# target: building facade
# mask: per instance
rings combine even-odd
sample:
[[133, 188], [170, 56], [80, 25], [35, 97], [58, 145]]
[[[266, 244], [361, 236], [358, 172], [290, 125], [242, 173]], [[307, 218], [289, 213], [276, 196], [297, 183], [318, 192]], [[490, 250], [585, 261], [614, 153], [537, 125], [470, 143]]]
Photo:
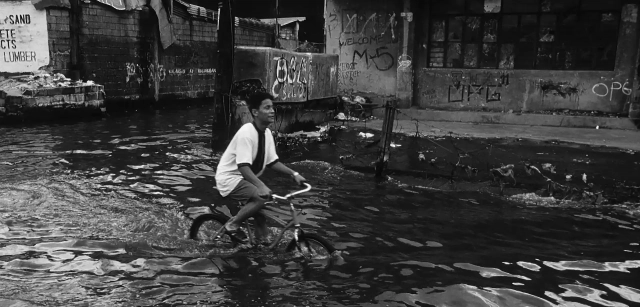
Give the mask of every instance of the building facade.
[[638, 0], [468, 0], [428, 1], [406, 0], [390, 1], [328, 0], [326, 10], [327, 53], [339, 54], [339, 90], [343, 93], [356, 93], [384, 99], [391, 97], [398, 98], [402, 107], [414, 107], [447, 110], [469, 110], [535, 112], [556, 110], [597, 111], [612, 113], [627, 113], [637, 98], [638, 86]]

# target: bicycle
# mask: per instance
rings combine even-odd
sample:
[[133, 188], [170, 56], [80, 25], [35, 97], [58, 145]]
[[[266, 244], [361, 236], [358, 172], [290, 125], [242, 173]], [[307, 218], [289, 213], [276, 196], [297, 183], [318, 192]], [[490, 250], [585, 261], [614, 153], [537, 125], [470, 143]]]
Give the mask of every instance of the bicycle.
[[[305, 213], [300, 209], [296, 209], [294, 205], [290, 200], [293, 196], [310, 191], [312, 186], [304, 182], [306, 188], [283, 196], [272, 194], [272, 198], [262, 210], [267, 218], [279, 224], [282, 230], [277, 235], [273, 241], [266, 249], [273, 250], [277, 247], [288, 229], [294, 227], [293, 237], [284, 250], [286, 252], [300, 252], [302, 256], [308, 259], [327, 259], [332, 257], [336, 251], [332, 244], [322, 237], [314, 233], [310, 233], [303, 231], [298, 218], [299, 212]], [[196, 240], [205, 241], [212, 245], [219, 250], [232, 250], [237, 249], [239, 245], [244, 245], [250, 248], [256, 245], [254, 238], [254, 231], [252, 230], [248, 218], [244, 223], [239, 232], [230, 233], [226, 232], [225, 225], [230, 218], [220, 213], [216, 213], [213, 207], [209, 206], [211, 213], [203, 214], [195, 218], [191, 226], [189, 234], [191, 239]], [[279, 201], [288, 201], [290, 210], [291, 219], [287, 221], [280, 219], [275, 215], [285, 213], [271, 206]]]

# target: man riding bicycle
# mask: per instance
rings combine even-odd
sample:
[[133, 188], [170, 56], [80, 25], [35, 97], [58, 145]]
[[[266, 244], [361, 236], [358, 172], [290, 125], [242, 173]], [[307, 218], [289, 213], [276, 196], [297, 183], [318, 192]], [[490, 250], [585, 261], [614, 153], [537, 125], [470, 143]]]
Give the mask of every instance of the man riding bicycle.
[[265, 202], [270, 198], [272, 191], [258, 178], [263, 172], [266, 167], [291, 176], [299, 184], [307, 180], [296, 172], [279, 162], [272, 133], [268, 126], [275, 121], [275, 112], [272, 101], [274, 97], [267, 93], [258, 92], [250, 96], [247, 102], [250, 111], [253, 117], [253, 122], [244, 124], [236, 133], [222, 156], [218, 165], [215, 177], [217, 189], [222, 196], [245, 204], [235, 216], [231, 218], [225, 226], [226, 231], [232, 233], [237, 232], [241, 223], [249, 217], [254, 217], [258, 242], [268, 243], [269, 230], [266, 225], [266, 217], [259, 211], [265, 207]]

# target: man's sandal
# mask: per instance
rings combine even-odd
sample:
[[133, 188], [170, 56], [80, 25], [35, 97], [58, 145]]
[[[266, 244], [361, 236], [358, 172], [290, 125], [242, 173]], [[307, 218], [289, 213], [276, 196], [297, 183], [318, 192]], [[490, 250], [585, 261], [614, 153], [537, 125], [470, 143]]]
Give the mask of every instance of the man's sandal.
[[230, 229], [228, 228], [229, 224], [228, 223], [224, 225], [224, 229], [227, 234], [231, 235], [235, 235], [241, 232], [240, 226], [234, 229]]

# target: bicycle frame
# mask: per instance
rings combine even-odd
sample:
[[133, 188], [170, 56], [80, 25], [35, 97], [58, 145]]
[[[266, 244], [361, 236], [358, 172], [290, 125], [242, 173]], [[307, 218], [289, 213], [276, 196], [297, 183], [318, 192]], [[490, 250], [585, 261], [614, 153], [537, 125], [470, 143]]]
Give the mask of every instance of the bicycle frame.
[[[289, 201], [289, 205], [292, 219], [287, 223], [274, 216], [270, 214], [265, 210], [264, 214], [268, 217], [282, 225], [282, 229], [268, 248], [269, 249], [274, 249], [280, 241], [284, 235], [285, 231], [293, 226], [294, 228], [294, 239], [298, 242], [298, 238], [302, 231], [296, 210], [296, 209], [293, 203]], [[288, 194], [283, 197], [273, 194], [272, 196], [273, 200], [271, 203], [276, 202], [279, 200], [283, 200], [288, 201], [290, 197], [299, 194], [307, 192], [311, 189], [311, 185], [304, 183], [306, 187], [305, 189], [294, 192]], [[248, 226], [248, 231], [251, 232], [250, 228]]]
[[[274, 240], [267, 248], [270, 250], [275, 248], [282, 238], [286, 230], [287, 230], [293, 226], [295, 228], [294, 233], [294, 238], [298, 243], [298, 239], [302, 231], [296, 209], [293, 203], [288, 200], [295, 195], [307, 192], [312, 189], [311, 185], [304, 183], [305, 189], [290, 193], [284, 196], [280, 196], [275, 194], [272, 195], [272, 200], [266, 203], [267, 207], [270, 204], [280, 201], [289, 201], [289, 204], [292, 219], [288, 222], [287, 222], [277, 217], [273, 212], [278, 212], [272, 208], [266, 207], [262, 209], [262, 213], [266, 216], [282, 226], [282, 231], [278, 234]], [[248, 234], [249, 242], [252, 246], [255, 244], [253, 237], [253, 232], [248, 219], [245, 222]], [[225, 232], [224, 224], [216, 233], [213, 237], [218, 237]]]

